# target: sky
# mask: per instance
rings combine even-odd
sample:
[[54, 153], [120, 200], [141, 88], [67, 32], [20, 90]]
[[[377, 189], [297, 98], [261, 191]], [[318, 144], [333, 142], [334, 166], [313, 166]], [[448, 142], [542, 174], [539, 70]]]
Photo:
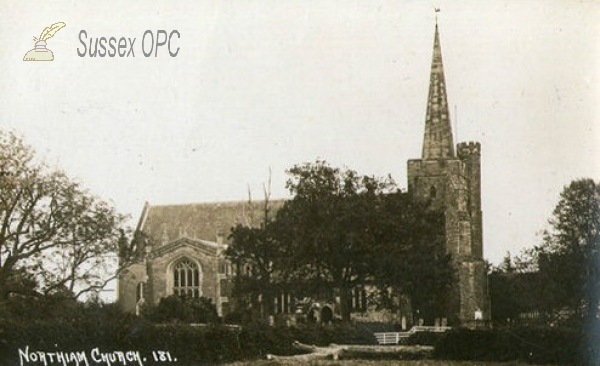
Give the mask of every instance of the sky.
[[[58, 167], [102, 198], [111, 202], [135, 224], [145, 203], [164, 204], [247, 200], [249, 189], [254, 199], [263, 198], [262, 185], [271, 177], [272, 198], [287, 198], [285, 170], [296, 164], [324, 159], [335, 166], [351, 168], [364, 175], [391, 176], [406, 189], [406, 161], [421, 156], [435, 23], [434, 7], [439, 7], [438, 24], [455, 142], [478, 141], [482, 144], [482, 199], [484, 227], [484, 258], [498, 264], [509, 250], [513, 255], [538, 243], [563, 187], [576, 178], [600, 179], [600, 2], [589, 1], [550, 0], [489, 1], [278, 1], [272, 0], [172, 2], [163, 1], [89, 2], [56, 0], [51, 2], [3, 1], [0, 5], [0, 128], [15, 131], [49, 164]], [[86, 43], [99, 37], [136, 38], [133, 57], [81, 57], [80, 30], [87, 31]], [[46, 42], [56, 58], [51, 62], [22, 62], [23, 57], [46, 26], [61, 21], [67, 25]], [[145, 30], [179, 31], [180, 38], [172, 37], [171, 50], [180, 49], [176, 57], [170, 57], [166, 46], [146, 58], [141, 47]]]

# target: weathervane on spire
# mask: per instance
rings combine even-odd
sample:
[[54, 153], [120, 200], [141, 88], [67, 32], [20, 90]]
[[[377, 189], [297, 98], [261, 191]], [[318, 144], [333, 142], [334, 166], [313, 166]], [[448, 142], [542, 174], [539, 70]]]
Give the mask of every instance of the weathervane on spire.
[[437, 26], [438, 14], [441, 11], [439, 7], [434, 7], [435, 14], [435, 18], [436, 24]]

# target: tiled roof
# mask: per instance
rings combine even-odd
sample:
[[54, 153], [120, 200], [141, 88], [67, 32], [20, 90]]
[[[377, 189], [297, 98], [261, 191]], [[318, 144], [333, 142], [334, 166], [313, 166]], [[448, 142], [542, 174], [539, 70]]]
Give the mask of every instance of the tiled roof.
[[[219, 242], [218, 236], [222, 234], [223, 242], [227, 242], [227, 238], [230, 233], [231, 228], [237, 224], [242, 224], [252, 226], [258, 226], [264, 221], [264, 201], [252, 202], [242, 201], [234, 202], [201, 203], [191, 204], [163, 205], [151, 205], [146, 203], [137, 228], [148, 235], [158, 245], [183, 237], [214, 242]], [[285, 200], [271, 200], [269, 204], [269, 216], [273, 217], [276, 211], [283, 206]]]

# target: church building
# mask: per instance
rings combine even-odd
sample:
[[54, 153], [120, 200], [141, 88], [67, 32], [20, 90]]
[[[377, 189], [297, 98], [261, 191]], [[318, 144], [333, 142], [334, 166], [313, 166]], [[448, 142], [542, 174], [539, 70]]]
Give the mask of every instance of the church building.
[[452, 295], [452, 309], [448, 309], [448, 314], [458, 319], [461, 325], [474, 326], [487, 324], [491, 318], [487, 287], [487, 278], [486, 267], [483, 257], [481, 191], [480, 144], [475, 142], [463, 142], [458, 144], [455, 151], [451, 126], [438, 28], [436, 23], [430, 81], [421, 159], [409, 160], [407, 176], [408, 190], [419, 197], [431, 199], [433, 206], [445, 212], [445, 229], [446, 249], [452, 255], [456, 272], [457, 287]]
[[[237, 224], [260, 226], [263, 208], [248, 202], [230, 202], [156, 206], [145, 204], [136, 232], [138, 261], [127, 268], [119, 277], [118, 286], [119, 303], [126, 311], [137, 312], [144, 302], [158, 303], [161, 298], [174, 294], [210, 298], [216, 306], [219, 315], [226, 315], [230, 309], [231, 284], [233, 276], [232, 267], [223, 255], [231, 228]], [[488, 324], [491, 317], [487, 288], [486, 266], [483, 257], [481, 191], [480, 144], [473, 142], [454, 144], [449, 112], [439, 33], [436, 22], [422, 153], [421, 159], [408, 160], [408, 190], [417, 196], [431, 200], [434, 207], [444, 211], [446, 219], [445, 227], [446, 249], [452, 255], [456, 272], [456, 286], [447, 316], [465, 326], [473, 327]], [[282, 312], [290, 312], [292, 301], [286, 298], [278, 300], [286, 309], [279, 307]], [[283, 205], [283, 201], [273, 201], [271, 209], [273, 213]]]
[[[224, 253], [231, 228], [239, 224], [249, 226], [259, 226], [263, 218], [264, 206], [245, 201], [233, 202], [206, 203], [175, 205], [155, 205], [145, 204], [136, 229], [136, 261], [122, 272], [118, 280], [118, 302], [124, 310], [139, 313], [140, 306], [145, 303], [158, 303], [160, 299], [174, 294], [191, 297], [205, 297], [211, 299], [221, 317], [229, 313], [233, 271], [232, 265], [226, 260]], [[270, 201], [270, 209], [277, 210], [284, 201]]]

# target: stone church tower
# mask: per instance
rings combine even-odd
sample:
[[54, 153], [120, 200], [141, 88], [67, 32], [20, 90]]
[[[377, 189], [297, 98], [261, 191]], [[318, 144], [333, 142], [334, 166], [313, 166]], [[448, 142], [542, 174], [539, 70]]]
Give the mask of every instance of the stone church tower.
[[428, 100], [425, 123], [425, 129], [421, 159], [408, 160], [408, 191], [420, 197], [431, 199], [433, 206], [444, 211], [446, 220], [445, 228], [446, 248], [453, 258], [456, 271], [457, 285], [451, 297], [451, 306], [448, 317], [458, 320], [460, 324], [469, 327], [488, 325], [490, 318], [490, 309], [487, 292], [487, 280], [486, 267], [483, 258], [481, 196], [480, 144], [476, 142], [463, 142], [458, 144], [455, 151], [450, 120], [438, 27], [436, 23]]

